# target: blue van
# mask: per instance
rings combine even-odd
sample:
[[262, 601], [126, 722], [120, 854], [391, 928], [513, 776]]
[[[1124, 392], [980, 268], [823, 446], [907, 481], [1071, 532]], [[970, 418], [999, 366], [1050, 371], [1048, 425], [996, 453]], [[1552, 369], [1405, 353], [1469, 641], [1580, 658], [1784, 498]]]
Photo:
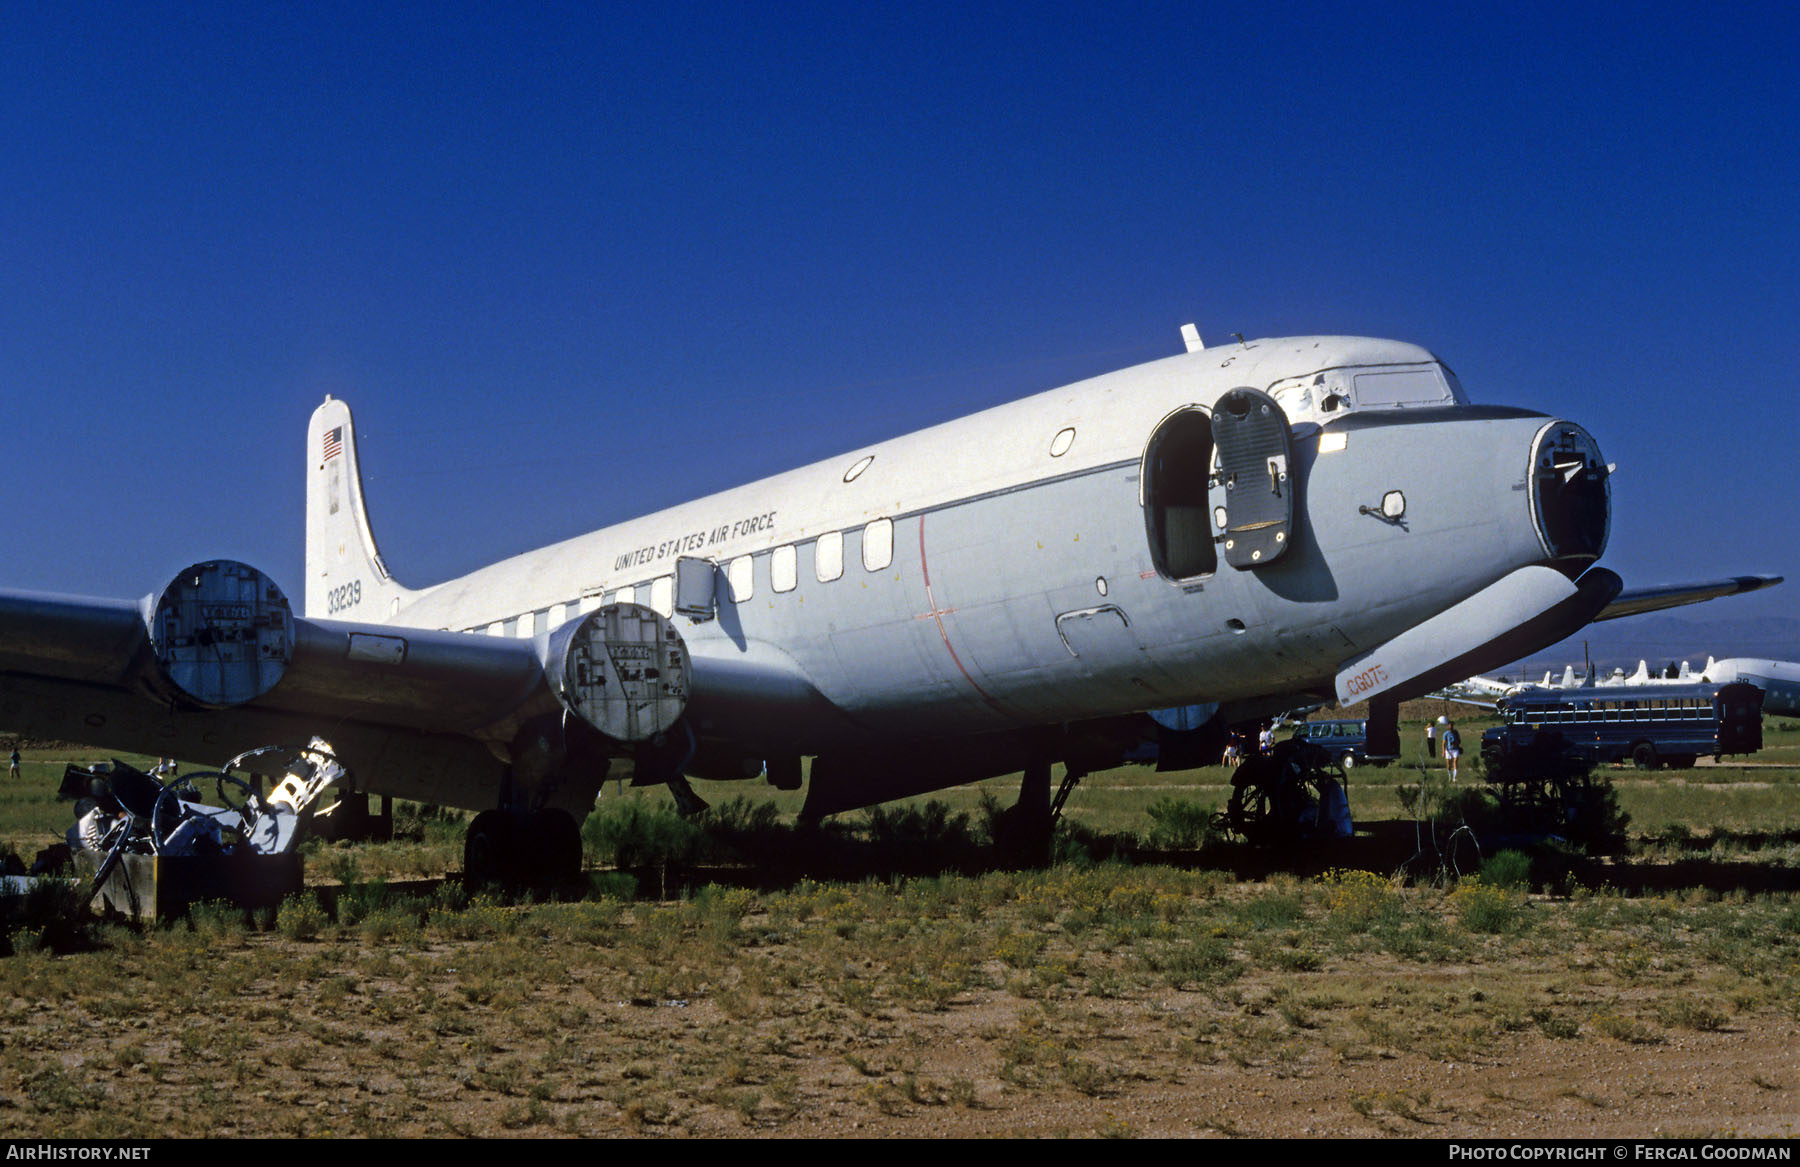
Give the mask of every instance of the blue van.
[[1305, 722], [1296, 726], [1292, 738], [1308, 741], [1325, 749], [1346, 770], [1365, 764], [1383, 768], [1398, 755], [1370, 755], [1367, 749], [1367, 723], [1363, 720], [1323, 720]]

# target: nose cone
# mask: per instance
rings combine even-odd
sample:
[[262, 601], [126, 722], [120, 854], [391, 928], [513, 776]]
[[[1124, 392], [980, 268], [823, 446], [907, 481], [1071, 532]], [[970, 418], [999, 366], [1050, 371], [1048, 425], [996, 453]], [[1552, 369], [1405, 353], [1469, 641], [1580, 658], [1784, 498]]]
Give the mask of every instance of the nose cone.
[[1606, 546], [1610, 525], [1609, 471], [1594, 438], [1578, 425], [1558, 419], [1540, 430], [1532, 444], [1529, 483], [1531, 510], [1536, 532], [1549, 563], [1573, 578], [1601, 556]]

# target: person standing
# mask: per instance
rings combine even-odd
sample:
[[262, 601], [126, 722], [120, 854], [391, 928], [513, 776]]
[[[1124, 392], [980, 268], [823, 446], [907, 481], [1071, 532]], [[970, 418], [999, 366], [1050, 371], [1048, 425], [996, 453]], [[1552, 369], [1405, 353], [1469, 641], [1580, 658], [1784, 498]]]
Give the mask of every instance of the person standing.
[[1435, 759], [1437, 755], [1436, 728], [1435, 722], [1428, 720], [1424, 728], [1425, 746], [1428, 759]]
[[1446, 720], [1442, 737], [1443, 751], [1450, 780], [1454, 782], [1458, 781], [1458, 761], [1461, 751], [1460, 735], [1454, 726], [1454, 722]]
[[21, 777], [21, 755], [16, 745], [10, 755], [10, 761], [9, 778], [16, 780]]

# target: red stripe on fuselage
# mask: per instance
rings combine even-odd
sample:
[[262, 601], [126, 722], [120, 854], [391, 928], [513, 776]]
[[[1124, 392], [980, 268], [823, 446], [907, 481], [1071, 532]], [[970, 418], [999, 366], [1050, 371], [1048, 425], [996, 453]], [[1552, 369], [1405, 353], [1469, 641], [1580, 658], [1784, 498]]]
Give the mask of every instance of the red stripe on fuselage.
[[925, 592], [931, 610], [916, 617], [920, 619], [929, 618], [934, 620], [946, 648], [961, 674], [980, 697], [997, 711], [1006, 712], [1000, 703], [985, 691], [973, 677], [960, 659], [952, 643], [942, 619], [942, 615], [954, 613], [956, 608], [941, 609], [934, 598], [925, 546], [924, 525], [924, 514], [918, 517], [919, 539], [919, 553]]

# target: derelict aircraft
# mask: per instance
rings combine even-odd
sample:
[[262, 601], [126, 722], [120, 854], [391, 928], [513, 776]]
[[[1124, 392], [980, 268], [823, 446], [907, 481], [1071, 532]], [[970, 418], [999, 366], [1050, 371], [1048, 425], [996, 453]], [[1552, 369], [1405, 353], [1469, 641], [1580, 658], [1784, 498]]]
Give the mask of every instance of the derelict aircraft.
[[1576, 423], [1523, 409], [1471, 403], [1448, 366], [1415, 344], [1353, 337], [1267, 338], [1207, 349], [1188, 325], [1186, 352], [1063, 387], [527, 553], [430, 588], [402, 587], [383, 564], [368, 520], [349, 407], [327, 397], [308, 429], [304, 613], [262, 572], [228, 560], [198, 562], [141, 602], [0, 591], [0, 724], [17, 733], [210, 763], [263, 744], [325, 737], [363, 790], [478, 810], [464, 854], [472, 873], [568, 872], [580, 864], [577, 824], [615, 761], [691, 800], [684, 777], [754, 778], [797, 790], [809, 756], [805, 818], [1023, 770], [1020, 820], [1048, 825], [1052, 763], [1076, 775], [1111, 764], [1152, 735], [1165, 768], [1216, 760], [1225, 727], [1321, 701], [1373, 701], [1371, 722], [1392, 728], [1398, 701], [1521, 658], [1599, 620], [1771, 585], [1772, 575], [1628, 592], [1600, 559], [1610, 527], [1609, 470], [1594, 439]]

